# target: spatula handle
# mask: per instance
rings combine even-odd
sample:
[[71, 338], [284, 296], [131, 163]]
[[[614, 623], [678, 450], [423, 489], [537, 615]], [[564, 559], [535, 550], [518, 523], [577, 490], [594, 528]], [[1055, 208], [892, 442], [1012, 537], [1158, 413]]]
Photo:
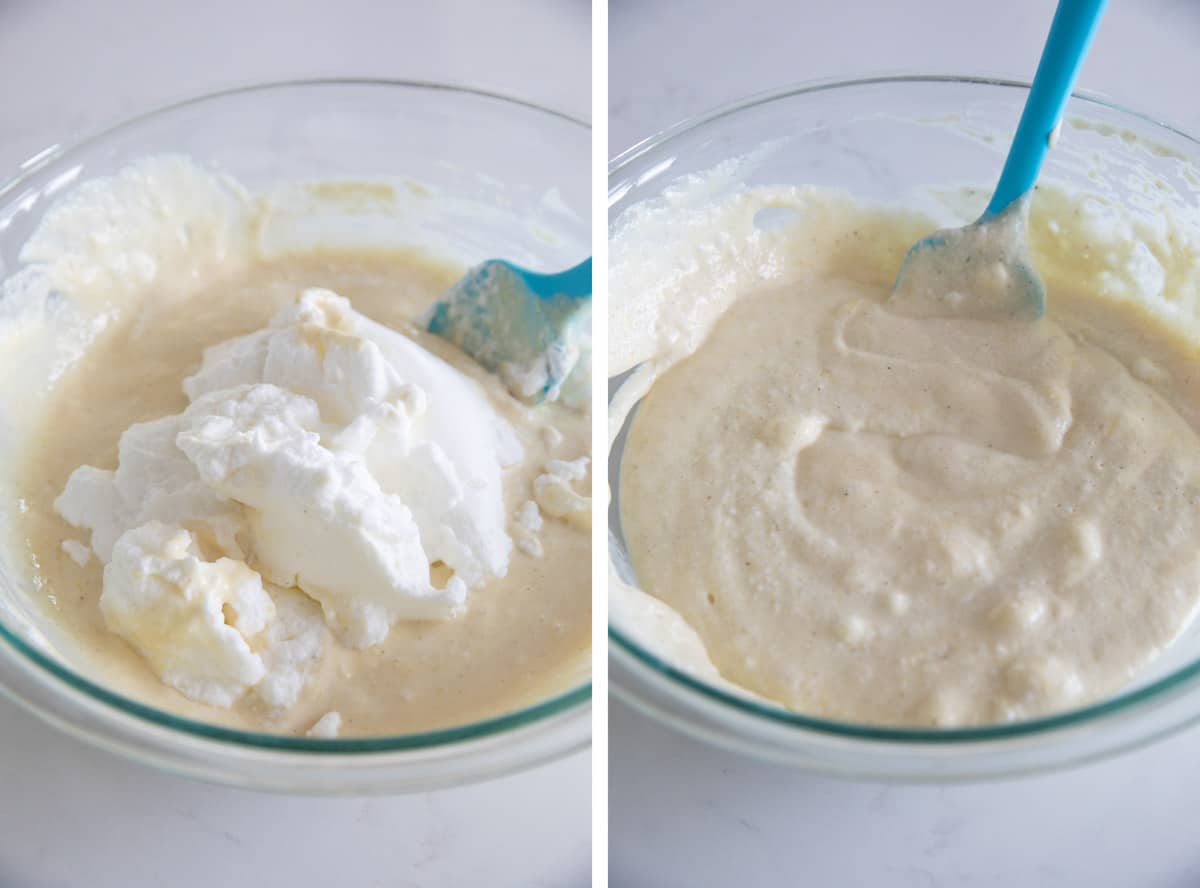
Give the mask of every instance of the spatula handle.
[[1060, 0], [1022, 116], [997, 186], [983, 217], [987, 219], [998, 215], [1032, 189], [1038, 177], [1052, 134], [1057, 126], [1108, 0]]

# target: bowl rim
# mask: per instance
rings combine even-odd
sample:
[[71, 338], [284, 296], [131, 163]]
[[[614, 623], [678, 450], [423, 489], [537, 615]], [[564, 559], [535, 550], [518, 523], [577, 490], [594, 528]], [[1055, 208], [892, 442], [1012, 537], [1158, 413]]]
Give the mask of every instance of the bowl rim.
[[505, 93], [470, 86], [420, 80], [346, 76], [342, 77], [307, 77], [247, 82], [200, 93], [193, 93], [86, 131], [78, 137], [40, 149], [22, 161], [17, 161], [17, 172], [0, 181], [0, 201], [30, 177], [69, 153], [85, 148], [119, 132], [163, 115], [213, 101], [255, 93], [293, 88], [362, 87], [404, 88], [416, 91], [440, 92], [477, 97], [540, 113], [591, 130], [591, 124], [581, 117]]
[[[178, 715], [133, 699], [94, 682], [52, 658], [0, 621], [0, 640], [52, 681], [40, 683], [61, 695], [59, 683], [108, 709], [116, 717], [131, 717], [153, 729], [168, 729], [194, 739], [239, 749], [273, 750], [327, 757], [338, 755], [350, 756], [463, 747], [474, 741], [492, 739], [565, 715], [586, 714], [592, 695], [592, 677], [568, 689], [511, 711], [457, 725], [419, 732], [366, 737], [324, 738], [241, 730]], [[365, 87], [439, 93], [476, 98], [547, 117], [591, 131], [591, 124], [582, 118], [514, 96], [475, 87], [419, 80], [363, 77], [312, 77], [251, 82], [201, 93], [159, 105], [89, 131], [78, 138], [48, 146], [17, 163], [16, 173], [0, 182], [0, 202], [8, 198], [34, 176], [75, 153], [173, 112], [247, 95], [292, 89], [359, 88]], [[40, 715], [45, 710], [37, 701], [9, 689], [0, 682], [0, 688]], [[577, 748], [574, 744], [561, 750], [563, 756]]]
[[[812, 79], [746, 95], [720, 104], [708, 110], [678, 121], [636, 142], [609, 160], [608, 174], [610, 178], [635, 159], [661, 145], [690, 131], [736, 113], [786, 98], [829, 91], [844, 88], [888, 84], [913, 83], [921, 84], [948, 83], [1015, 88], [1029, 91], [1032, 82], [1024, 79], [990, 74], [960, 74], [903, 70], [869, 74], [856, 77], [832, 77]], [[1069, 97], [1133, 117], [1172, 134], [1200, 144], [1200, 137], [1173, 123], [1150, 113], [1137, 111], [1099, 93], [1076, 88]], [[1067, 121], [1067, 111], [1062, 118]]]
[[[693, 698], [731, 708], [741, 715], [795, 730], [798, 737], [808, 733], [844, 740], [865, 741], [875, 744], [904, 744], [908, 749], [957, 747], [980, 748], [986, 744], [1023, 738], [1044, 738], [1061, 733], [1064, 729], [1109, 722], [1118, 715], [1163, 698], [1200, 677], [1200, 657], [1143, 687], [1128, 689], [1080, 707], [1020, 721], [942, 728], [911, 727], [827, 719], [792, 711], [772, 702], [759, 702], [711, 684], [670, 663], [649, 650], [614, 625], [610, 608], [608, 630], [609, 644]], [[1030, 81], [1000, 76], [905, 72], [850, 77], [833, 77], [807, 81], [745, 96], [678, 122], [630, 146], [608, 162], [609, 208], [627, 193], [627, 188], [613, 189], [613, 179], [636, 160], [682, 136], [739, 113], [777, 101], [840, 89], [901, 84], [957, 84], [1030, 90]], [[1192, 143], [1200, 161], [1200, 137], [1148, 113], [1136, 111], [1106, 97], [1083, 90], [1072, 91], [1071, 98], [1091, 106], [1115, 112]], [[1172, 726], [1171, 731], [1181, 730], [1200, 719], [1200, 706], [1194, 714]]]

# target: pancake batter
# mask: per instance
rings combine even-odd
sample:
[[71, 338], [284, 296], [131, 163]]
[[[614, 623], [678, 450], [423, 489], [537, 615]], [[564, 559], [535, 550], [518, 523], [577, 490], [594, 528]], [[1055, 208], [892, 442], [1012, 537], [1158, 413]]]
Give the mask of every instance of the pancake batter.
[[[840, 720], [907, 725], [955, 726], [1021, 719], [1079, 705], [1121, 689], [1193, 619], [1200, 593], [1200, 365], [1192, 343], [1145, 309], [1121, 300], [1137, 288], [1121, 254], [1087, 242], [1080, 208], [1055, 195], [1034, 210], [1035, 255], [1047, 270], [1048, 316], [1039, 322], [973, 311], [970, 293], [945, 310], [912, 314], [887, 299], [906, 247], [932, 227], [916, 217], [861, 208], [841, 196], [802, 188], [750, 191], [692, 218], [688, 243], [675, 237], [655, 260], [646, 245], [678, 208], [646, 207], [618, 232], [613, 245], [613, 372], [643, 362], [612, 421], [643, 391], [623, 456], [620, 493], [623, 531], [638, 584], [686, 619], [722, 679], [796, 711]], [[759, 209], [795, 209], [798, 219], [782, 229], [763, 232], [752, 221]]]
[[[504, 469], [502, 480], [508, 530], [514, 537], [528, 536], [535, 485], [558, 460], [585, 467], [590, 425], [587, 414], [552, 403], [529, 409], [508, 394], [503, 385], [451, 345], [418, 329], [413, 321], [462, 271], [416, 251], [315, 247], [268, 257], [240, 239], [258, 231], [261, 207], [246, 204], [242, 221], [194, 219], [182, 249], [144, 284], [134, 275], [107, 277], [91, 268], [81, 302], [98, 309], [102, 328], [54, 380], [21, 469], [19, 536], [34, 581], [50, 617], [72, 643], [67, 653], [75, 669], [129, 697], [185, 716], [244, 729], [321, 736], [365, 736], [409, 733], [463, 724], [530, 704], [571, 687], [587, 674], [590, 627], [589, 539], [585, 528], [547, 511], [532, 508], [536, 546], [513, 546], [505, 574], [472, 589], [466, 604], [444, 619], [399, 619], [379, 644], [324, 624], [318, 603], [294, 589], [287, 592], [265, 582], [280, 609], [282, 633], [302, 626], [288, 654], [304, 660], [305, 682], [294, 704], [272, 707], [259, 694], [245, 693], [228, 706], [207, 704], [163, 683], [145, 657], [115, 633], [99, 607], [103, 567], [87, 547], [88, 533], [68, 523], [54, 506], [79, 466], [116, 467], [118, 439], [130, 425], [178, 413], [188, 406], [183, 381], [199, 369], [206, 347], [258, 330], [310, 288], [327, 288], [348, 299], [356, 311], [404, 335], [463, 374], [514, 434], [521, 447], [521, 461]], [[178, 181], [213, 202], [202, 173], [174, 162], [146, 181]], [[447, 582], [447, 571], [439, 562], [430, 569], [435, 587]]]

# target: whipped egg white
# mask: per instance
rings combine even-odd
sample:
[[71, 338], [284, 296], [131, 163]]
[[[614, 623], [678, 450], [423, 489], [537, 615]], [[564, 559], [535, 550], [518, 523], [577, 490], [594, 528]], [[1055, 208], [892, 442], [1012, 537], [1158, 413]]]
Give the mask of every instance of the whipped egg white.
[[[262, 585], [263, 577], [282, 589], [298, 588], [321, 605], [330, 628], [352, 649], [380, 643], [397, 620], [448, 618], [466, 606], [468, 588], [506, 574], [512, 542], [506, 530], [500, 471], [522, 458], [520, 444], [469, 379], [441, 360], [353, 311], [348, 301], [327, 290], [310, 289], [273, 319], [266, 329], [207, 348], [200, 370], [182, 383], [191, 404], [182, 413], [135, 425], [122, 434], [116, 470], [84, 466], [74, 472], [54, 507], [71, 525], [87, 528], [105, 571], [100, 606], [110, 627], [145, 655], [166, 682], [194, 700], [226, 706], [267, 675], [253, 645], [274, 619], [274, 605]], [[432, 585], [430, 567], [439, 561], [451, 571], [440, 589]], [[200, 533], [211, 556], [205, 559], [195, 535]]]

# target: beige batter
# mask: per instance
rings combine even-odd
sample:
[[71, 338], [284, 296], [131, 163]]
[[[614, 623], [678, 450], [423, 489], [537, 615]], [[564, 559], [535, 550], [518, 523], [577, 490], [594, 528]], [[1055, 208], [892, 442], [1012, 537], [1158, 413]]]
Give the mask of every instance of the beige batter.
[[119, 435], [131, 424], [177, 412], [187, 405], [180, 383], [198, 367], [205, 347], [263, 327], [275, 312], [308, 287], [327, 287], [350, 299], [358, 311], [409, 336], [483, 385], [498, 414], [515, 428], [526, 454], [521, 464], [505, 471], [505, 504], [512, 509], [530, 497], [531, 486], [547, 458], [572, 459], [588, 452], [589, 416], [550, 403], [530, 410], [511, 397], [500, 383], [449, 344], [414, 327], [411, 320], [435, 300], [461, 271], [432, 263], [416, 253], [317, 251], [235, 266], [216, 279], [162, 281], [136, 311], [124, 311], [56, 383], [45, 406], [44, 420], [28, 448], [20, 526], [31, 570], [58, 620], [80, 646], [85, 675], [140, 701], [191, 717], [246, 729], [301, 734], [328, 710], [342, 714], [341, 736], [387, 735], [436, 729], [497, 715], [571, 687], [587, 674], [590, 633], [589, 534], [547, 516], [540, 533], [545, 555], [539, 560], [514, 549], [507, 576], [473, 592], [466, 615], [443, 622], [399, 622], [383, 644], [360, 651], [347, 650], [328, 635], [323, 662], [294, 707], [282, 713], [270, 711], [251, 694], [228, 710], [194, 703], [163, 684], [127, 644], [107, 630], [98, 606], [102, 570], [96, 558], [81, 568], [62, 551], [62, 541], [84, 537], [55, 513], [52, 504], [77, 466], [115, 467]]
[[[634, 415], [621, 468], [621, 524], [638, 584], [683, 616], [723, 679], [799, 712], [858, 722], [950, 726], [1014, 720], [1079, 705], [1122, 688], [1193, 619], [1200, 591], [1200, 357], [1192, 343], [1142, 308], [1105, 297], [1129, 295], [1114, 284], [1119, 255], [1091, 245], [1067, 203], [1047, 204], [1034, 214], [1035, 254], [1048, 274], [1048, 317], [1037, 321], [972, 317], [970, 295], [947, 316], [911, 317], [886, 301], [904, 248], [930, 229], [920, 219], [859, 209], [836, 195], [787, 190], [738, 198], [693, 220], [690, 243], [668, 242], [663, 252], [678, 271], [657, 292], [646, 294], [656, 263], [637, 245], [665, 219], [647, 210], [614, 248], [614, 338], [638, 328], [613, 353], [644, 364], [632, 387], [648, 393]], [[797, 208], [801, 221], [773, 235], [757, 231], [750, 222], [758, 208], [782, 205]]]

